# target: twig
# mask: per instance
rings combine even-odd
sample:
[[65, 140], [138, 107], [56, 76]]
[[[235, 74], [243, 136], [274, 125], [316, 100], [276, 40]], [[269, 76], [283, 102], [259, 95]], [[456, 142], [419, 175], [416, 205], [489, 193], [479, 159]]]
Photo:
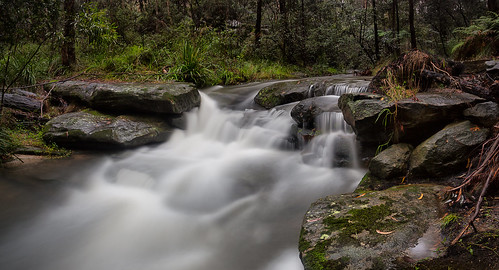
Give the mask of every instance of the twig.
[[55, 87], [55, 86], [54, 84], [47, 94], [40, 102], [41, 103], [40, 108], [40, 117], [43, 117], [43, 107], [44, 101], [48, 98], [52, 91]]
[[41, 86], [58, 83], [63, 82], [65, 82], [71, 80], [75, 78], [83, 75], [87, 73], [86, 72], [82, 72], [78, 74], [71, 77], [60, 80], [47, 82], [46, 83], [42, 83], [26, 86], [20, 87], [16, 87], [16, 89], [24, 89], [36, 87]]

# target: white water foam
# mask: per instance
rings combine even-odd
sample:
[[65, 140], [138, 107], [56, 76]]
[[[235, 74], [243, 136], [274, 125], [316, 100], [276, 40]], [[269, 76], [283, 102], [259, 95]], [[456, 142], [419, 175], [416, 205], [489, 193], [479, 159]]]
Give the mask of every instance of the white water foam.
[[310, 203], [322, 196], [350, 192], [356, 187], [362, 176], [356, 165], [333, 168], [319, 150], [310, 149], [320, 162], [303, 163], [301, 151], [293, 150], [287, 145], [291, 123], [290, 115], [279, 110], [263, 111], [242, 111], [220, 110], [212, 99], [203, 94], [201, 107], [188, 114], [188, 130], [177, 130], [167, 143], [154, 147], [141, 148], [118, 158], [104, 158], [99, 165], [87, 170], [73, 173], [75, 178], [83, 179], [87, 183], [84, 187], [69, 189], [67, 200], [11, 233], [9, 239], [0, 245], [0, 269], [79, 270], [212, 270], [291, 270], [300, 269], [297, 248], [298, 237], [302, 218]]

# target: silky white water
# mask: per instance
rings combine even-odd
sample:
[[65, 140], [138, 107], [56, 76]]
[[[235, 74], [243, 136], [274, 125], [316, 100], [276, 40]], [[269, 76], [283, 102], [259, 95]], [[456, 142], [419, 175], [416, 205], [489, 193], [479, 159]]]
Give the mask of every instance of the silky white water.
[[[72, 173], [72, 177], [82, 183], [68, 188], [66, 198], [28, 222], [19, 224], [0, 245], [0, 269], [79, 270], [302, 270], [297, 248], [302, 218], [311, 203], [322, 196], [350, 192], [356, 187], [362, 176], [362, 171], [358, 169], [353, 135], [328, 125], [329, 131], [315, 139], [304, 150], [296, 150], [289, 132], [293, 122], [286, 110], [275, 110], [266, 111], [221, 109], [215, 100], [203, 94], [201, 106], [188, 114], [188, 126], [185, 131], [177, 130], [168, 142], [158, 146], [146, 147], [102, 159], [94, 166]], [[344, 148], [352, 160], [343, 165], [333, 164], [335, 141]], [[338, 115], [326, 115], [316, 121], [329, 122]], [[312, 144], [316, 139], [326, 141], [317, 145]], [[216, 89], [210, 92], [215, 97]]]

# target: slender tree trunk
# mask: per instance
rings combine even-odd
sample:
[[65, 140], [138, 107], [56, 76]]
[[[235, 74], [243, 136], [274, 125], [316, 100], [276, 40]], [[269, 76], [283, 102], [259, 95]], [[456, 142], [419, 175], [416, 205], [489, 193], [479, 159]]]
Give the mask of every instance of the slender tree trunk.
[[397, 56], [400, 55], [400, 45], [399, 41], [400, 35], [400, 24], [398, 8], [398, 0], [393, 0], [392, 2], [393, 16], [392, 21], [393, 19], [393, 28], [394, 36], [393, 34], [394, 42], [395, 53]]
[[290, 34], [289, 29], [286, 4], [286, 0], [280, 0], [278, 1], [279, 5], [279, 10], [282, 27], [282, 38], [281, 43], [282, 41], [281, 50], [284, 58], [288, 61], [290, 60], [288, 49], [290, 40], [289, 37]]
[[75, 35], [76, 37], [75, 28], [75, 23], [74, 25], [76, 13], [75, 0], [64, 0], [64, 13], [65, 11], [64, 18], [64, 37], [62, 45], [61, 52], [62, 65], [70, 69], [76, 63], [75, 46]]
[[409, 21], [410, 27], [411, 45], [411, 49], [417, 49], [416, 35], [414, 21], [414, 0], [409, 0]]
[[499, 13], [499, 0], [488, 0], [487, 2], [487, 6], [490, 12], [491, 11], [497, 13]]
[[257, 15], [255, 27], [255, 48], [259, 48], [260, 47], [261, 29], [262, 11], [262, 0], [257, 0]]
[[377, 20], [376, 1], [374, 0], [372, 0], [373, 14], [374, 33], [375, 45], [375, 57], [377, 61], [380, 59], [380, 51], [379, 40], [378, 29]]

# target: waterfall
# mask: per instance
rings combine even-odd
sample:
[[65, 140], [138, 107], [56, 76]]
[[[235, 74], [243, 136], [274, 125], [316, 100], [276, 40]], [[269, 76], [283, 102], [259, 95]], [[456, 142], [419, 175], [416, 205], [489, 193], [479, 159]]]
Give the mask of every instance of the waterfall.
[[[213, 270], [298, 270], [302, 268], [298, 255], [297, 244], [302, 217], [311, 202], [323, 196], [354, 191], [363, 174], [355, 158], [355, 146], [353, 135], [342, 121], [341, 113], [325, 113], [317, 117], [317, 125], [323, 130], [323, 134], [313, 139], [305, 149], [296, 150], [291, 130], [293, 122], [288, 111], [280, 109], [261, 111], [251, 109], [235, 110], [228, 104], [222, 108], [213, 98], [221, 89], [212, 89], [209, 95], [203, 94], [200, 108], [187, 113], [187, 130], [176, 130], [168, 142], [157, 146], [146, 147], [99, 159], [94, 166], [69, 173], [70, 179], [56, 179], [62, 182], [80, 183], [64, 188], [64, 196], [51, 207], [3, 234], [0, 244], [0, 268], [5, 270], [24, 269], [55, 270]], [[238, 104], [248, 104], [248, 96], [234, 98]], [[248, 89], [244, 95], [254, 94], [254, 90]], [[263, 87], [254, 83], [253, 88]]]

